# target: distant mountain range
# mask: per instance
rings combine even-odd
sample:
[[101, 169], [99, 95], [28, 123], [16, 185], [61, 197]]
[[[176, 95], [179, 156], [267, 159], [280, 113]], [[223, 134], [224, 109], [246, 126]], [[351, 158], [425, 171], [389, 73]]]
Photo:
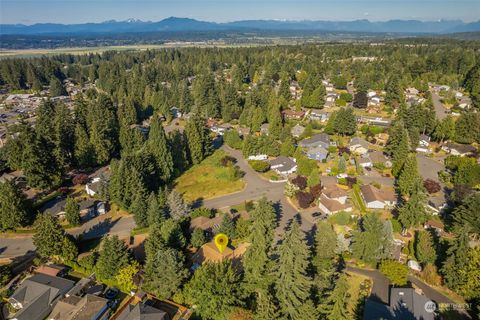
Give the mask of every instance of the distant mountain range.
[[300, 21], [258, 20], [248, 20], [223, 23], [208, 22], [185, 18], [172, 17], [156, 22], [135, 20], [131, 19], [124, 21], [107, 21], [100, 23], [68, 24], [41, 23], [32, 25], [14, 24], [0, 24], [0, 35], [52, 35], [107, 34], [160, 32], [221, 31], [236, 31], [240, 32], [253, 31], [316, 31], [378, 33], [432, 34], [442, 34], [480, 31], [480, 21], [469, 23], [457, 20], [422, 21], [416, 20], [393, 20], [381, 22], [372, 22], [368, 20], [340, 21], [314, 21], [310, 20]]

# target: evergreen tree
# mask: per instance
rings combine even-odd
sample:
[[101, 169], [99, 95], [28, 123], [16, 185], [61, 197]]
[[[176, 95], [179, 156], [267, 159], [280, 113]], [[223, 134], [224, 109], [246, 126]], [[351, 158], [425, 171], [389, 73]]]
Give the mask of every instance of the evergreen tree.
[[134, 214], [135, 222], [137, 226], [141, 228], [148, 226], [148, 218], [149, 220], [148, 212], [147, 203], [145, 195], [146, 191], [142, 187], [136, 192], [130, 205], [130, 212]]
[[467, 226], [470, 228], [470, 232], [477, 235], [480, 235], [480, 193], [473, 193], [465, 199], [461, 205], [454, 209], [453, 214], [454, 223], [455, 227], [460, 228]]
[[35, 233], [33, 237], [33, 243], [37, 249], [38, 254], [43, 257], [60, 257], [68, 261], [72, 261], [77, 255], [77, 249], [74, 243], [66, 236], [65, 232], [58, 222], [58, 220], [50, 215], [46, 214], [39, 214], [34, 224]]
[[3, 231], [10, 229], [15, 229], [24, 225], [29, 221], [29, 207], [27, 204], [26, 198], [22, 191], [15, 185], [13, 181], [6, 181], [0, 184], [0, 230]]
[[96, 157], [94, 148], [91, 144], [87, 133], [83, 127], [78, 123], [75, 128], [75, 146], [74, 155], [75, 161], [78, 166], [82, 168], [89, 168], [94, 166]]
[[309, 296], [311, 287], [310, 283], [311, 279], [308, 275], [309, 261], [309, 248], [305, 241], [303, 232], [301, 231], [298, 223], [294, 219], [289, 228], [285, 234], [282, 242], [278, 248], [278, 263], [275, 272], [275, 290], [282, 314], [292, 319], [299, 319], [299, 307], [306, 301]]
[[75, 199], [71, 197], [67, 197], [66, 201], [65, 210], [65, 217], [69, 224], [73, 226], [76, 226], [80, 224], [80, 208]]
[[202, 229], [196, 228], [192, 233], [190, 242], [192, 247], [198, 248], [205, 244], [206, 242], [206, 238], [205, 233]]
[[441, 269], [441, 273], [443, 274], [445, 283], [447, 287], [453, 290], [459, 290], [467, 285], [470, 280], [462, 267], [469, 265], [469, 241], [468, 228], [463, 228], [457, 231], [456, 238], [448, 249], [447, 252], [447, 257]]
[[148, 139], [148, 150], [153, 156], [161, 174], [162, 180], [166, 182], [170, 181], [173, 175], [173, 170], [174, 162], [170, 150], [165, 132], [160, 119], [157, 114], [153, 116], [150, 128]]
[[186, 246], [187, 242], [179, 221], [172, 219], [168, 219], [160, 225], [159, 231], [164, 243], [168, 246], [179, 250], [184, 248]]
[[407, 196], [411, 196], [415, 192], [419, 192], [423, 191], [423, 186], [421, 178], [418, 172], [416, 156], [415, 154], [409, 154], [405, 161], [405, 162], [398, 178], [398, 189], [401, 194]]
[[182, 253], [172, 248], [165, 247], [155, 253], [149, 252], [146, 258], [146, 262], [143, 287], [150, 292], [154, 293], [159, 299], [169, 299], [177, 292], [188, 274], [188, 270], [184, 267], [184, 258]]
[[277, 319], [279, 318], [278, 309], [273, 300], [273, 298], [270, 292], [265, 289], [257, 294], [256, 304], [255, 317], [256, 320], [266, 320]]
[[362, 231], [358, 231], [354, 233], [352, 248], [353, 255], [369, 264], [373, 265], [380, 259], [388, 258], [391, 253], [389, 250], [390, 245], [384, 224], [380, 219], [377, 214], [372, 213], [365, 216], [362, 221]]
[[435, 250], [432, 236], [429, 232], [425, 231], [421, 231], [416, 233], [415, 249], [416, 257], [421, 263], [426, 264], [431, 263], [429, 264], [434, 264], [437, 257]]
[[410, 148], [410, 141], [406, 129], [402, 130], [398, 143], [394, 148], [392, 152], [393, 152], [392, 163], [393, 161], [392, 170], [392, 174], [397, 178], [403, 168], [405, 162], [408, 157], [409, 152]]
[[230, 261], [227, 260], [219, 263], [205, 263], [199, 268], [195, 272], [191, 280], [185, 285], [184, 292], [185, 301], [189, 304], [198, 306], [196, 310], [203, 319], [224, 320], [229, 313], [237, 306], [241, 306], [240, 293], [239, 289], [240, 277], [232, 266]]
[[174, 190], [173, 190], [168, 194], [167, 201], [168, 206], [169, 210], [169, 213], [172, 218], [178, 220], [185, 217], [189, 214], [190, 210], [189, 205], [184, 202], [183, 198], [179, 193]]
[[323, 221], [317, 222], [317, 229], [315, 235], [315, 248], [312, 263], [315, 270], [315, 286], [320, 298], [326, 291], [330, 290], [333, 284], [333, 278], [335, 271], [335, 262], [337, 242], [337, 236], [330, 223]]
[[96, 266], [97, 275], [102, 279], [111, 279], [115, 277], [121, 269], [129, 265], [129, 254], [128, 249], [126, 245], [123, 241], [119, 239], [117, 235], [113, 235], [115, 236], [105, 237], [103, 241], [102, 246]]
[[328, 320], [344, 320], [351, 319], [351, 316], [348, 311], [348, 303], [350, 296], [349, 290], [348, 275], [343, 272], [336, 282], [334, 290], [331, 293], [321, 307], [321, 310]]
[[209, 135], [204, 122], [202, 119], [195, 115], [189, 119], [185, 128], [185, 133], [186, 135], [189, 154], [190, 159], [192, 164], [197, 164], [201, 162], [204, 158], [210, 154], [211, 150], [211, 145]]
[[217, 231], [217, 233], [222, 233], [228, 236], [230, 240], [235, 238], [235, 223], [230, 215], [231, 214], [225, 213], [227, 214], [224, 214], [221, 222]]
[[153, 191], [149, 196], [147, 200], [147, 221], [149, 226], [156, 224], [161, 224], [165, 219], [165, 214], [164, 209], [160, 204], [158, 198], [158, 197]]
[[356, 118], [352, 108], [341, 108], [337, 113], [335, 117], [334, 124], [334, 130], [337, 134], [346, 135], [352, 135], [356, 132], [357, 126]]
[[266, 198], [260, 199], [255, 208], [251, 213], [251, 217], [252, 223], [250, 237], [249, 237], [251, 244], [247, 249], [243, 258], [243, 262], [247, 291], [251, 292], [257, 289], [266, 289], [272, 280], [268, 276], [270, 273], [270, 259], [269, 257], [274, 236], [274, 231], [276, 224], [276, 214], [272, 204], [268, 202]]
[[402, 224], [406, 228], [408, 228], [419, 225], [427, 220], [427, 212], [425, 207], [426, 203], [426, 199], [423, 191], [419, 190], [414, 192], [411, 196], [399, 209], [398, 219]]
[[50, 81], [50, 85], [49, 90], [50, 97], [62, 96], [67, 94], [65, 89], [62, 84], [62, 83], [58, 78], [54, 77], [52, 77]]
[[187, 154], [187, 144], [185, 134], [178, 131], [179, 130], [175, 130], [169, 134], [170, 149], [171, 151], [173, 163], [174, 172], [174, 176], [178, 176], [185, 171], [189, 164]]
[[291, 137], [288, 137], [281, 145], [280, 154], [284, 156], [291, 157], [295, 152], [295, 147], [293, 141]]

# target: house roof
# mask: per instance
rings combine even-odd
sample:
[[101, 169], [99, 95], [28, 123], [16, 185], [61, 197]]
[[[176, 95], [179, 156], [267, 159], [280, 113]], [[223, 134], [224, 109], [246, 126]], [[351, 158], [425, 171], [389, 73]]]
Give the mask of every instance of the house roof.
[[303, 146], [317, 145], [321, 143], [328, 144], [330, 144], [330, 138], [328, 134], [324, 133], [320, 133], [315, 135], [310, 138], [300, 141], [300, 145]]
[[284, 116], [291, 117], [302, 117], [306, 114], [305, 113], [304, 111], [296, 111], [289, 109], [285, 109], [287, 110], [283, 110], [282, 113]]
[[320, 197], [320, 203], [324, 206], [331, 212], [336, 212], [344, 210], [348, 208], [351, 208], [351, 206], [347, 204], [343, 204], [335, 200], [327, 198], [323, 193]]
[[471, 145], [465, 144], [461, 144], [447, 143], [446, 146], [449, 149], [454, 149], [458, 151], [460, 153], [468, 153], [476, 151], [476, 148]]
[[419, 136], [419, 140], [421, 141], [425, 141], [429, 142], [430, 141], [430, 137], [428, 135], [422, 134]]
[[206, 261], [215, 262], [219, 262], [229, 258], [233, 257], [234, 250], [229, 247], [227, 247], [221, 254], [215, 245], [213, 241], [212, 241], [205, 244], [196, 252], [192, 258], [193, 261], [200, 264]]
[[85, 320], [96, 319], [95, 315], [96, 316], [102, 312], [107, 310], [107, 305], [109, 300], [95, 295], [87, 294], [82, 297], [76, 296], [72, 296], [61, 299], [56, 305], [51, 313], [49, 318], [57, 320]]
[[383, 163], [389, 160], [387, 158], [382, 152], [378, 151], [371, 151], [373, 152], [369, 152], [369, 154], [368, 154], [370, 158], [373, 163]]
[[388, 201], [395, 202], [396, 200], [396, 195], [393, 189], [381, 186], [383, 187], [379, 189], [378, 189], [372, 185], [368, 184], [370, 185], [362, 185], [361, 187], [361, 191], [364, 198], [367, 203], [375, 201], [379, 201], [383, 202]]
[[315, 154], [319, 153], [322, 154], [326, 154], [324, 155], [328, 154], [328, 150], [327, 150], [321, 146], [317, 146], [317, 147], [312, 148], [307, 151], [307, 154]]
[[280, 156], [275, 159], [270, 161], [270, 165], [273, 166], [278, 166], [278, 170], [284, 172], [288, 171], [295, 167], [296, 165], [295, 161], [294, 161], [290, 158], [284, 156]]
[[355, 137], [353, 138], [352, 138], [349, 144], [349, 146], [351, 146], [360, 145], [360, 146], [365, 148], [368, 149], [369, 145], [369, 144], [366, 140], [359, 137]]
[[347, 196], [347, 192], [343, 189], [339, 187], [335, 184], [331, 184], [326, 186], [325, 187], [322, 191], [322, 194], [326, 195], [327, 197], [331, 199], [343, 197]]
[[212, 231], [218, 227], [221, 222], [223, 218], [223, 215], [221, 215], [211, 218], [205, 217], [203, 216], [197, 217], [191, 220], [190, 225], [191, 230], [195, 229], [200, 229], [205, 231], [209, 230]]
[[17, 290], [13, 294], [10, 298], [11, 301], [15, 301], [22, 304], [22, 309], [15, 314], [15, 318], [19, 320], [27, 320], [44, 319], [50, 311], [50, 307], [53, 301], [73, 287], [74, 282], [70, 280], [45, 274], [39, 273], [31, 277], [24, 280]]
[[444, 225], [441, 221], [430, 219], [424, 224], [433, 228], [440, 229], [444, 229]]
[[52, 276], [56, 276], [61, 272], [66, 269], [65, 267], [53, 265], [40, 265], [35, 271], [36, 273], [40, 273]]
[[117, 319], [120, 320], [160, 320], [167, 319], [167, 313], [143, 302], [136, 305], [129, 304], [122, 312]]

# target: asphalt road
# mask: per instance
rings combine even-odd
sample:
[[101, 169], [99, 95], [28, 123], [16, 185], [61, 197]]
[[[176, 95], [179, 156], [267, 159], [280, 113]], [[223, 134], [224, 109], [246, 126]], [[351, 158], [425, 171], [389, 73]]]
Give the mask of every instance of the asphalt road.
[[[301, 225], [302, 230], [308, 232], [312, 229], [314, 222], [310, 214], [297, 215], [297, 210], [289, 204], [283, 194], [284, 187], [284, 183], [273, 183], [263, 179], [260, 175], [250, 168], [240, 151], [232, 149], [227, 146], [221, 146], [224, 150], [237, 159], [237, 164], [245, 174], [244, 178], [246, 183], [245, 189], [240, 192], [235, 193], [216, 198], [203, 201], [202, 205], [211, 208], [215, 208], [219, 209], [239, 204], [247, 201], [260, 199], [264, 196], [274, 203], [277, 210], [278, 220], [278, 226], [276, 232], [276, 240], [282, 234], [292, 219], [297, 218]], [[123, 237], [128, 237], [130, 233], [135, 227], [135, 223], [132, 216], [125, 216], [121, 217], [108, 215], [97, 217], [85, 223], [80, 227], [68, 230], [69, 233], [75, 236], [83, 235], [83, 239], [88, 239], [101, 237], [107, 234], [113, 234]], [[24, 255], [30, 251], [35, 250], [31, 237], [19, 235], [18, 237], [13, 238], [0, 238], [0, 258], [11, 258]]]
[[431, 90], [431, 92], [432, 100], [436, 115], [437, 119], [441, 120], [447, 117], [446, 109], [442, 103], [440, 99], [440, 97], [435, 91]]

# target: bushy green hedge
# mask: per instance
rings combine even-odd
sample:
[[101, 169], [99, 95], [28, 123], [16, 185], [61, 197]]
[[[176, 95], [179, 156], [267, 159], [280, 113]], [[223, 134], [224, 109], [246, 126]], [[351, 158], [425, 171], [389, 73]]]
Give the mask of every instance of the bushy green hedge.
[[248, 162], [252, 169], [258, 172], [265, 172], [269, 170], [270, 169], [270, 165], [268, 162], [260, 160], [252, 160], [248, 161]]

